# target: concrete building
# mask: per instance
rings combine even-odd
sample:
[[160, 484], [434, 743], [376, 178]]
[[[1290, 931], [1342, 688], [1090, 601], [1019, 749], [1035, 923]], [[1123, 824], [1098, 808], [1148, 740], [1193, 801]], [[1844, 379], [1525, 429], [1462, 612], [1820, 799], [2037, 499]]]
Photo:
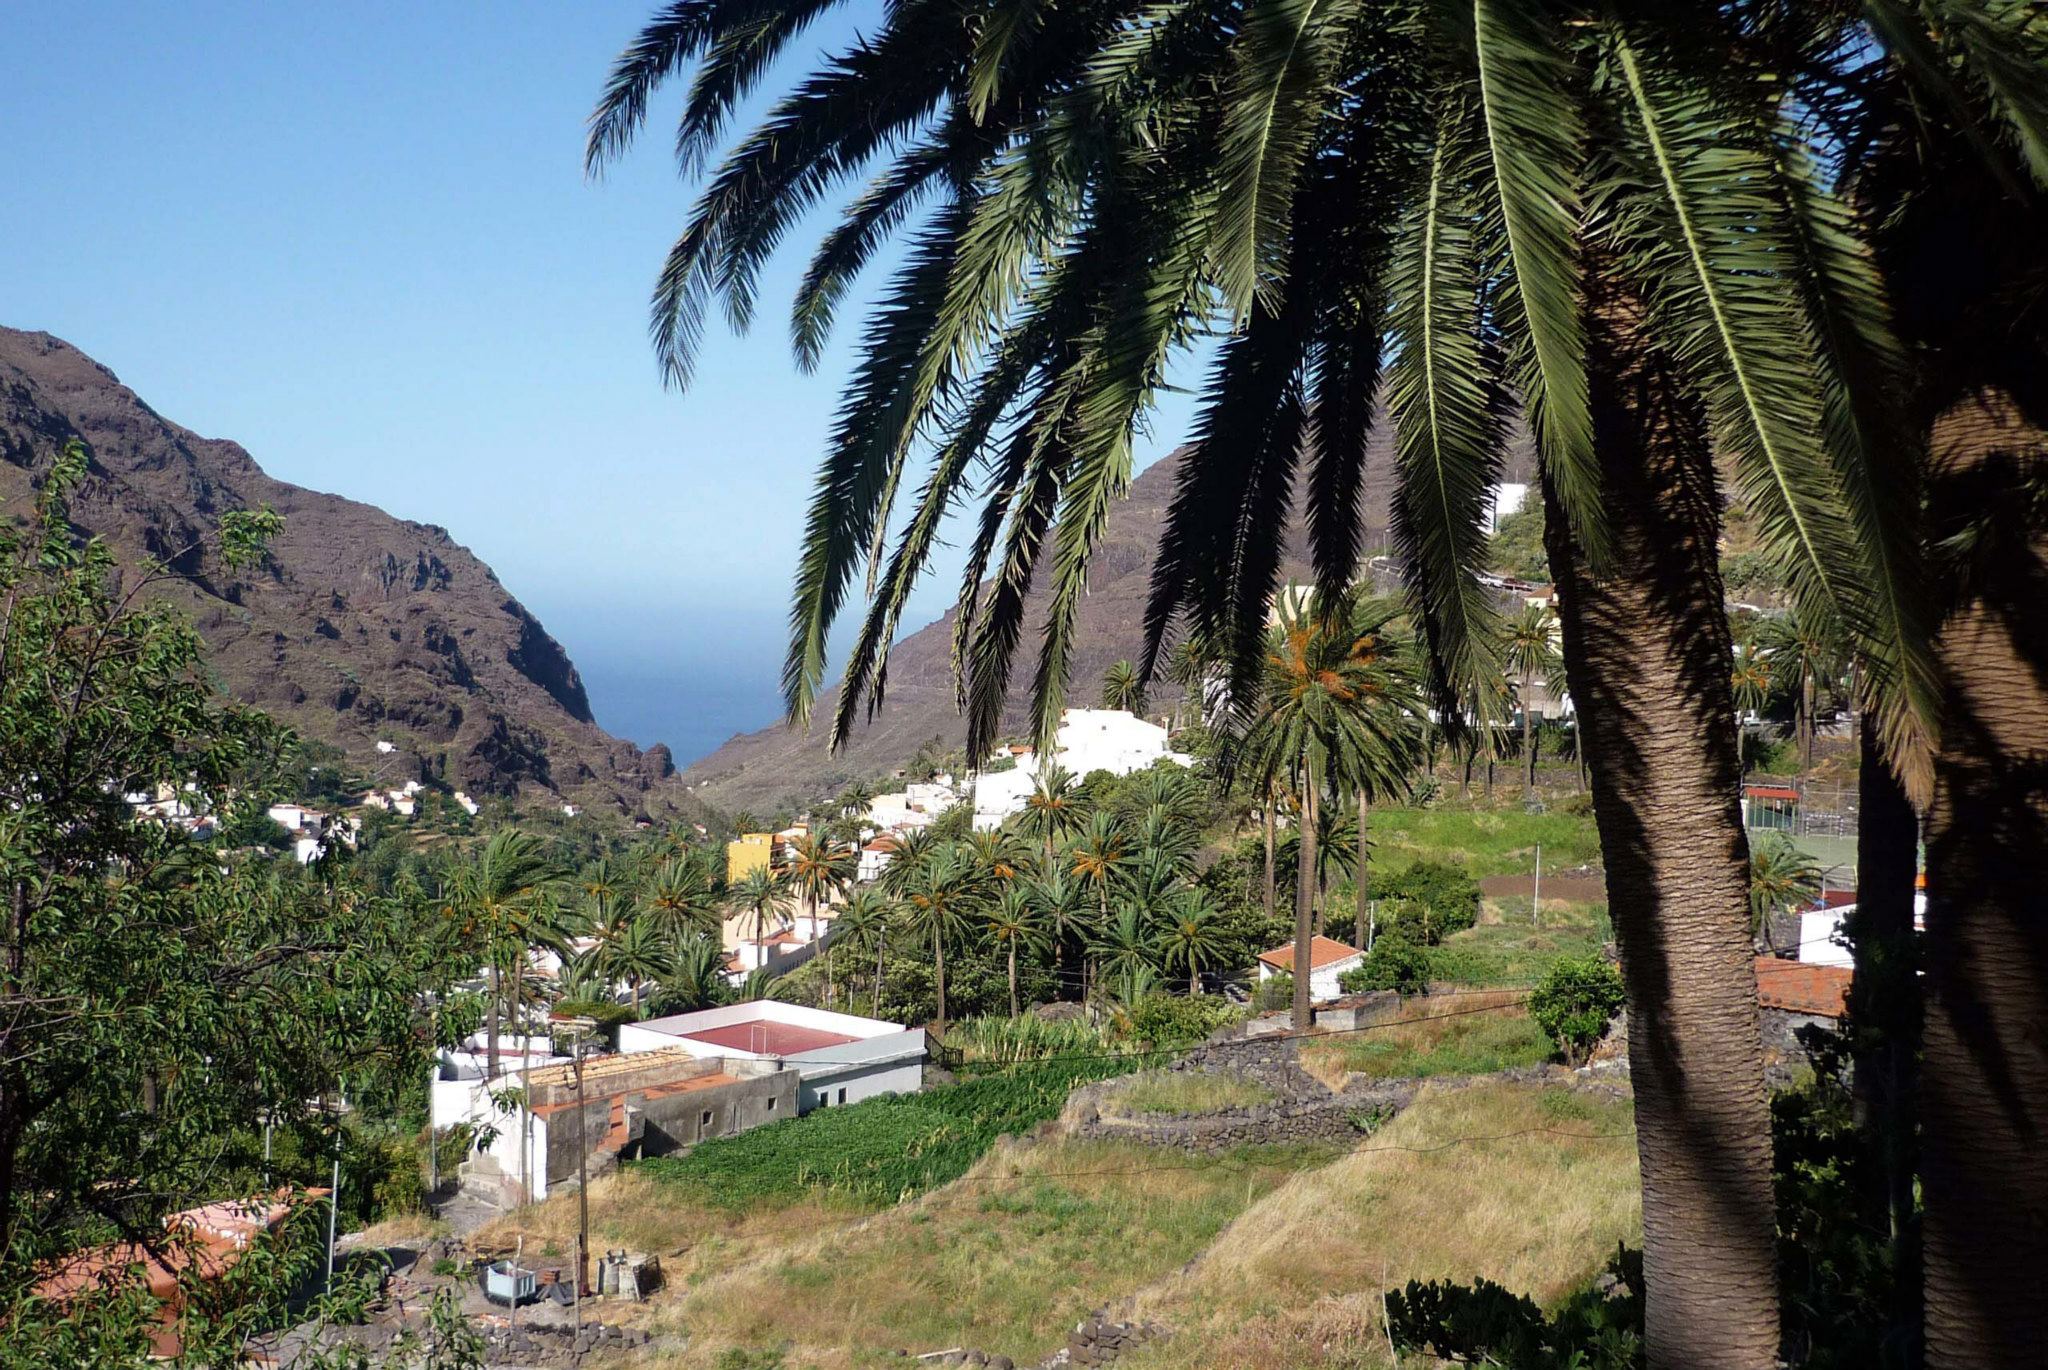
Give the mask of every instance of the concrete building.
[[[1361, 949], [1318, 935], [1311, 944], [1310, 997], [1314, 1002], [1338, 998], [1342, 992], [1338, 982], [1342, 974], [1361, 965], [1365, 954]], [[1282, 974], [1292, 975], [1295, 970], [1295, 945], [1291, 942], [1258, 955], [1258, 978], [1261, 983]]]
[[769, 1000], [760, 1000], [621, 1026], [618, 1047], [625, 1054], [678, 1048], [706, 1059], [783, 1063], [800, 1075], [799, 1111], [847, 1104], [882, 1094], [918, 1092], [926, 1050], [925, 1033], [888, 1022]]
[[436, 1081], [435, 1125], [442, 1128], [465, 1120], [480, 1127], [483, 1141], [462, 1168], [465, 1181], [488, 1192], [503, 1206], [542, 1199], [563, 1186], [573, 1189], [581, 1169], [594, 1177], [611, 1171], [621, 1160], [670, 1154], [707, 1138], [731, 1135], [796, 1114], [800, 1073], [771, 1060], [715, 1058], [672, 1047], [664, 1050], [586, 1057], [581, 1068], [581, 1103], [576, 1065], [566, 1058], [524, 1074], [500, 1076], [498, 1095], [510, 1088], [527, 1090], [527, 1103], [470, 1092], [464, 1115], [443, 1120], [444, 1104], [455, 1105], [457, 1092]]

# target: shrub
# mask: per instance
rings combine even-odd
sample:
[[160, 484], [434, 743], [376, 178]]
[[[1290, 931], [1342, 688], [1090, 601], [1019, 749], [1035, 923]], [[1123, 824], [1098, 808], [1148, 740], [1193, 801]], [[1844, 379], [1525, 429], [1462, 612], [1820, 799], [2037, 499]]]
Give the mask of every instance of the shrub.
[[1370, 896], [1388, 907], [1382, 911], [1381, 926], [1395, 928], [1417, 945], [1434, 946], [1447, 936], [1475, 926], [1482, 900], [1479, 884], [1462, 863], [1424, 859], [1415, 862], [1401, 871], [1376, 873], [1371, 879]]
[[1557, 1045], [1567, 1062], [1576, 1065], [1585, 1061], [1626, 999], [1619, 970], [1598, 955], [1558, 960], [1534, 992], [1529, 1003], [1531, 1015]]
[[1254, 996], [1253, 1005], [1256, 1012], [1275, 1012], [1289, 1008], [1292, 1002], [1293, 988], [1293, 977], [1286, 973], [1278, 973], [1260, 982]]
[[1392, 989], [1405, 996], [1426, 991], [1430, 975], [1429, 954], [1398, 931], [1390, 930], [1381, 934], [1359, 967], [1339, 975], [1339, 987], [1347, 993]]
[[1238, 1021], [1242, 1011], [1223, 998], [1205, 995], [1191, 998], [1181, 995], [1155, 993], [1143, 997], [1130, 1011], [1126, 1032], [1130, 1039], [1153, 1051], [1178, 1049], [1199, 1044], [1220, 1028]]
[[1057, 1056], [1100, 1054], [1116, 1049], [1104, 1031], [1081, 1019], [1047, 1020], [1028, 1014], [1015, 1020], [1001, 1015], [965, 1019], [948, 1026], [946, 1046], [959, 1052], [963, 1061], [982, 1061], [1011, 1064]]
[[1549, 1370], [1566, 1365], [1587, 1370], [1634, 1370], [1642, 1363], [1643, 1281], [1641, 1252], [1622, 1247], [1607, 1267], [1612, 1294], [1592, 1286], [1567, 1299], [1554, 1316], [1546, 1316], [1533, 1301], [1481, 1277], [1468, 1287], [1450, 1282], [1410, 1282], [1405, 1289], [1386, 1293], [1389, 1339], [1402, 1349], [1425, 1350], [1441, 1358], [1514, 1370]]

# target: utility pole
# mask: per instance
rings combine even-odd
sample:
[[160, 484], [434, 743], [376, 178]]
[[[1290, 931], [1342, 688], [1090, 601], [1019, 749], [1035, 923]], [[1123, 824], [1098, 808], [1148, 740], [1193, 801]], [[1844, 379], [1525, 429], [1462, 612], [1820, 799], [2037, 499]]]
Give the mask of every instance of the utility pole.
[[579, 1222], [576, 1253], [575, 1302], [576, 1328], [581, 1331], [580, 1302], [588, 1284], [588, 1221], [587, 1122], [585, 1118], [584, 1054], [589, 1032], [597, 1026], [594, 1019], [580, 1018], [571, 1021], [570, 1026], [575, 1035], [572, 1040], [577, 1095], [578, 1183]]
[[1535, 849], [1535, 866], [1532, 887], [1532, 924], [1540, 924], [1541, 845], [1539, 841]]
[[341, 1117], [346, 1108], [345, 1091], [339, 1094], [339, 1107], [335, 1114], [335, 1132], [330, 1193], [330, 1210], [327, 1239], [325, 1293], [331, 1296], [336, 1244], [342, 1144]]

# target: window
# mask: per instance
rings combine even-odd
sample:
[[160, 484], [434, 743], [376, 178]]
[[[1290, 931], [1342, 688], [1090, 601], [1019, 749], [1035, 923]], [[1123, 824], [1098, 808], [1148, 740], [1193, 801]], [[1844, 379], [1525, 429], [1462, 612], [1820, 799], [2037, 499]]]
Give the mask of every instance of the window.
[[847, 1096], [847, 1092], [846, 1088], [842, 1087], [837, 1092], [837, 1102], [842, 1105], [846, 1103]]
[[713, 1112], [709, 1110], [702, 1111], [700, 1129], [707, 1130], [712, 1126], [713, 1118]]
[[767, 1101], [767, 1111], [773, 1113], [776, 1109], [778, 1100], [770, 1096]]

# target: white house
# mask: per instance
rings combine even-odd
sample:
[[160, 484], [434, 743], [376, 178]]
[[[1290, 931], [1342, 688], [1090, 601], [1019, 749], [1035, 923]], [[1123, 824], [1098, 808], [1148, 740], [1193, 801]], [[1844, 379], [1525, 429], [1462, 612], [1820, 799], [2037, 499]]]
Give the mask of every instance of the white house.
[[[1808, 909], [1801, 912], [1797, 960], [1803, 963], [1853, 968], [1854, 958], [1843, 930], [1847, 921], [1855, 912], [1857, 905], [1852, 902]], [[1914, 898], [1914, 925], [1916, 933], [1925, 930], [1927, 902], [1926, 890], [1916, 887]]]
[[856, 874], [856, 882], [867, 883], [879, 879], [895, 856], [899, 843], [893, 833], [884, 831], [863, 844], [860, 850]]
[[[1334, 999], [1343, 994], [1338, 982], [1342, 974], [1362, 964], [1365, 953], [1358, 948], [1318, 935], [1311, 944], [1310, 998], [1316, 1001]], [[1295, 945], [1291, 942], [1258, 955], [1258, 978], [1262, 983], [1278, 975], [1295, 973]]]
[[770, 1000], [759, 1000], [621, 1026], [618, 1045], [621, 1054], [681, 1047], [698, 1056], [721, 1056], [756, 1061], [781, 1061], [800, 1072], [799, 1111], [847, 1104], [886, 1093], [916, 1093], [921, 1087], [926, 1033], [888, 1022]]
[[[1099, 769], [1121, 777], [1147, 768], [1164, 759], [1192, 767], [1194, 758], [1170, 750], [1167, 729], [1122, 710], [1066, 709], [1057, 734], [1054, 762], [1079, 779]], [[977, 831], [993, 830], [1010, 816], [1022, 810], [1035, 785], [1042, 761], [1036, 754], [1025, 752], [1017, 755], [1015, 768], [976, 777], [973, 826]]]

